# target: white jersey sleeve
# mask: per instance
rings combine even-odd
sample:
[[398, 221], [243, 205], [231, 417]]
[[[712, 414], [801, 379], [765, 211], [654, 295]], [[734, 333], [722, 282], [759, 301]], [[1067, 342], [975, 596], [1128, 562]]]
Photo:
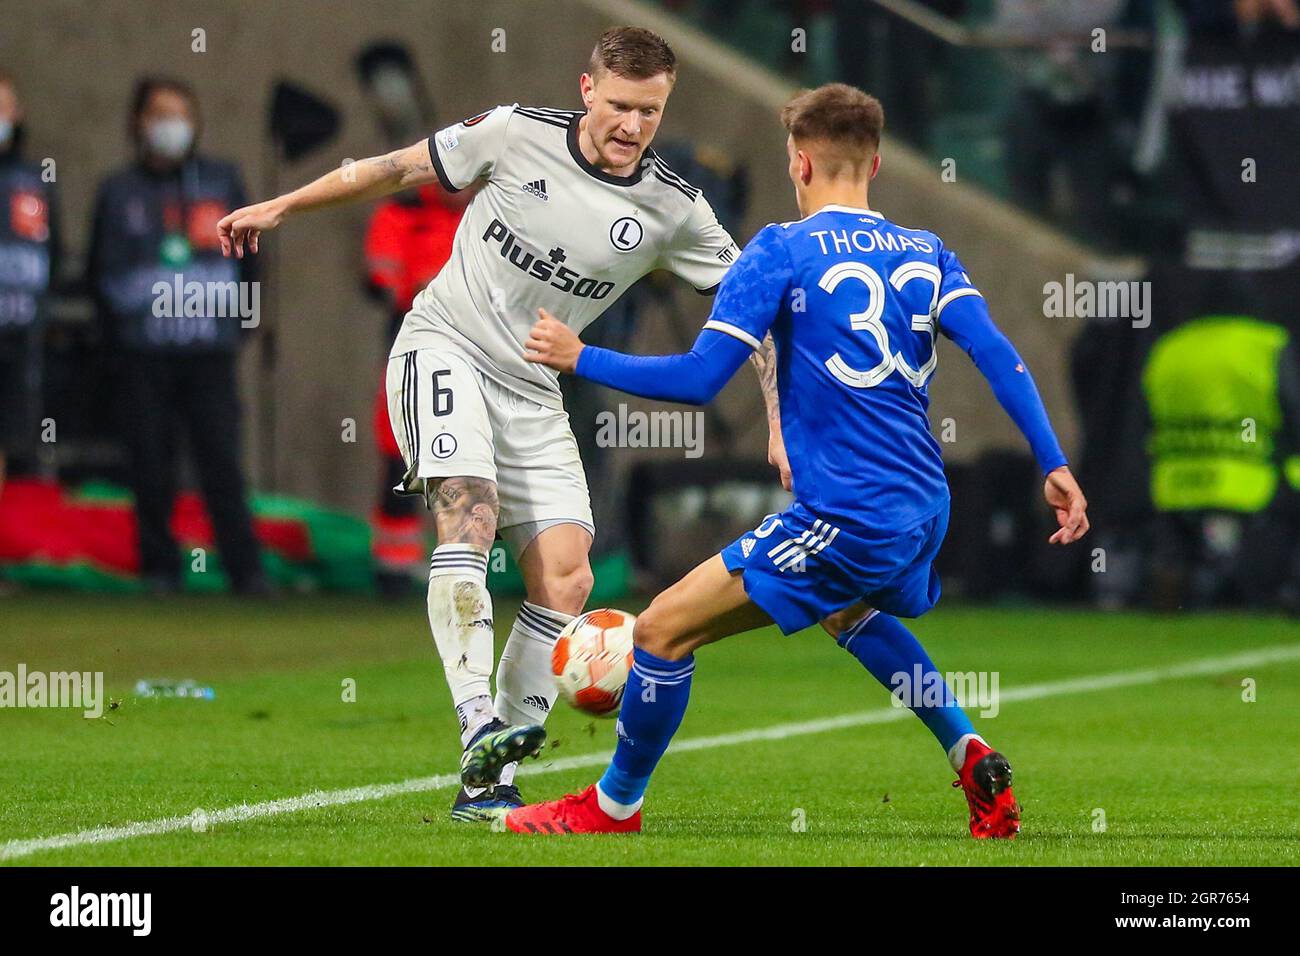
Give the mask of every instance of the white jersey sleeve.
[[695, 198], [691, 210], [660, 255], [659, 266], [672, 272], [689, 282], [700, 292], [712, 292], [721, 281], [724, 274], [739, 255], [739, 250], [729, 233], [722, 227], [709, 203], [700, 192]]
[[499, 106], [441, 130], [429, 138], [430, 154], [441, 185], [451, 193], [465, 188], [478, 178], [491, 176], [505, 147], [507, 125], [518, 103], [507, 106]]

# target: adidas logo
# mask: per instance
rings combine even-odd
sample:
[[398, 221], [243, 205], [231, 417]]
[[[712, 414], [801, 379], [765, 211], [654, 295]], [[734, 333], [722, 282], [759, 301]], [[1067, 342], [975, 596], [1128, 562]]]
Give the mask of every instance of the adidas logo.
[[532, 706], [544, 713], [549, 712], [550, 706], [550, 702], [544, 697], [540, 695], [528, 695], [523, 698], [523, 704]]
[[548, 201], [549, 197], [546, 190], [546, 183], [544, 178], [522, 185], [522, 190], [544, 201]]
[[755, 538], [749, 537], [742, 540], [741, 545], [742, 554], [744, 558], [748, 558], [756, 544]]

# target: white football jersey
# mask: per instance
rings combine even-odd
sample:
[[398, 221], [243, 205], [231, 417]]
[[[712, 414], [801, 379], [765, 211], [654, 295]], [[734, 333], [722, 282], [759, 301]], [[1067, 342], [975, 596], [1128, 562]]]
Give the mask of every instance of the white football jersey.
[[451, 256], [434, 280], [414, 299], [390, 355], [451, 344], [465, 354], [489, 377], [549, 407], [562, 407], [556, 372], [523, 359], [523, 344], [541, 306], [578, 332], [585, 328], [638, 279], [657, 268], [673, 271], [703, 293], [714, 289], [740, 252], [700, 192], [673, 172], [648, 148], [635, 175], [618, 177], [589, 164], [578, 147], [578, 125], [583, 112], [513, 106], [501, 106], [435, 133], [428, 144], [442, 187], [455, 192], [482, 178], [485, 182], [468, 207], [456, 233]]

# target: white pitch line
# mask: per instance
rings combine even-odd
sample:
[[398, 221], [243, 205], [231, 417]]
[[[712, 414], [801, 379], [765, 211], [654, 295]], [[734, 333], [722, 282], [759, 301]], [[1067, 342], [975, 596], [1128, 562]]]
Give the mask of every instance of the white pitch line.
[[[39, 838], [12, 840], [0, 845], [0, 861], [14, 860], [44, 851], [107, 843], [194, 829], [198, 819], [208, 827], [221, 823], [235, 823], [283, 814], [449, 788], [459, 784], [459, 775], [452, 773], [338, 790], [316, 791], [297, 796], [115, 826], [107, 826]], [[1280, 662], [1300, 660], [1300, 644], [1274, 646], [1223, 657], [1206, 658], [1166, 667], [1116, 672], [1017, 687], [1000, 693], [1000, 702], [1032, 700], [1067, 694], [1093, 692], [1221, 673]], [[853, 713], [831, 718], [781, 724], [738, 732], [681, 740], [672, 744], [669, 753], [682, 753], [756, 742], [777, 740], [905, 719], [911, 710], [893, 706], [883, 709]], [[530, 776], [605, 765], [611, 756], [609, 751], [556, 759], [522, 766], [519, 772]]]

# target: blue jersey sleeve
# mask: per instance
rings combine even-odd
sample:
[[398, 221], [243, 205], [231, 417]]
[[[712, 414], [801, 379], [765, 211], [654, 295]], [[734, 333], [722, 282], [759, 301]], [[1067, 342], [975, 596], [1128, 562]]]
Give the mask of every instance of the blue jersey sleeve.
[[736, 262], [728, 271], [721, 284], [709, 318], [704, 327], [732, 336], [757, 349], [778, 315], [793, 282], [793, 265], [781, 225], [769, 224], [749, 242]]
[[609, 387], [648, 398], [704, 405], [712, 399], [760, 344], [780, 310], [793, 278], [793, 268], [778, 226], [769, 225], [750, 242], [723, 279], [708, 320], [689, 353], [665, 356], [634, 356], [612, 350], [588, 346], [581, 351], [575, 374]]
[[952, 251], [945, 248], [940, 252], [939, 263], [941, 279], [936, 307], [936, 312], [942, 312], [949, 303], [966, 296], [980, 296], [978, 289], [974, 286], [960, 261]]
[[940, 330], [967, 353], [988, 382], [999, 402], [1028, 441], [1043, 474], [1068, 463], [1051, 426], [1032, 376], [1012, 344], [993, 322], [984, 299], [974, 288], [956, 256], [944, 249], [940, 260], [943, 277], [936, 312]]

